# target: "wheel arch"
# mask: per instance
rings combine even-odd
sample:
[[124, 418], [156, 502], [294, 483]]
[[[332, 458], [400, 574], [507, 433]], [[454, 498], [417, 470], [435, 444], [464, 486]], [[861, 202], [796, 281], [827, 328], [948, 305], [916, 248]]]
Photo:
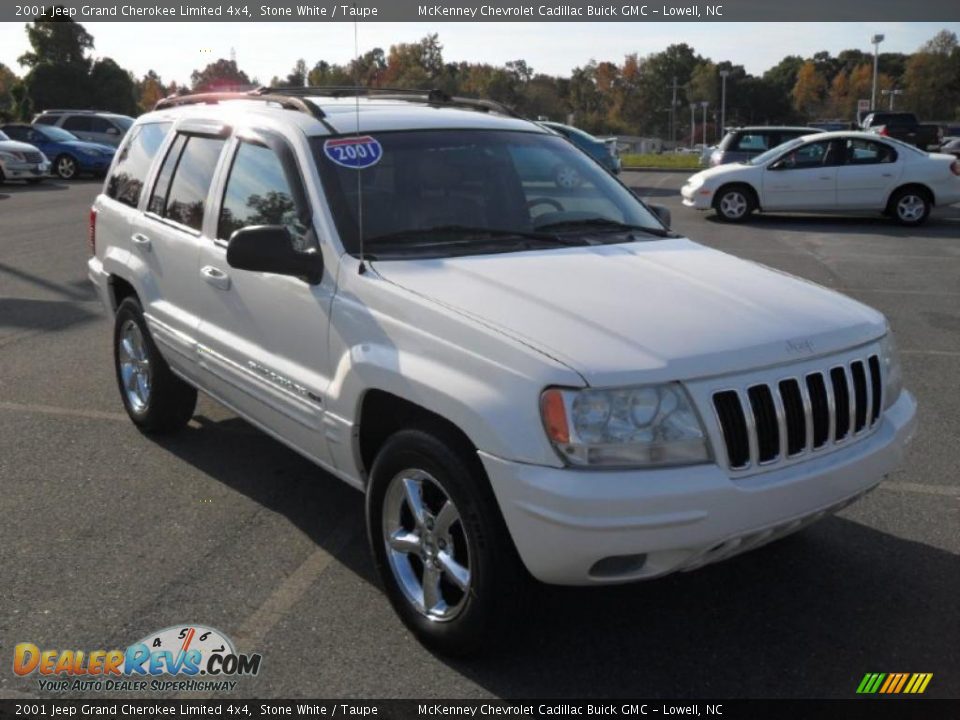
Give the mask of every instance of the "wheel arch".
[[721, 184], [714, 193], [711, 205], [715, 210], [720, 198], [725, 190], [735, 187], [740, 187], [745, 189], [750, 194], [755, 209], [762, 210], [759, 192], [750, 181], [744, 180], [731, 180]]
[[894, 188], [888, 195], [885, 205], [885, 213], [891, 213], [893, 210], [893, 200], [898, 193], [908, 189], [915, 189], [917, 192], [926, 196], [932, 206], [936, 206], [936, 196], [932, 189], [927, 185], [921, 182], [905, 182]]

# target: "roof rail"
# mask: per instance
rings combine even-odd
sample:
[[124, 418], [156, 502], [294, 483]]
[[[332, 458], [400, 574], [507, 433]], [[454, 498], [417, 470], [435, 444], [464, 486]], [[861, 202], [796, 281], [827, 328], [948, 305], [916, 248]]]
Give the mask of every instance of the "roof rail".
[[200, 104], [218, 104], [223, 101], [234, 100], [242, 100], [259, 101], [278, 104], [283, 108], [302, 112], [322, 121], [325, 117], [325, 113], [314, 103], [307, 99], [264, 92], [260, 89], [252, 92], [220, 92], [200, 93], [177, 96], [169, 96], [158, 101], [153, 109], [159, 110], [182, 106]]
[[523, 115], [507, 105], [493, 100], [452, 96], [442, 90], [436, 88], [427, 90], [421, 89], [392, 88], [353, 86], [309, 86], [305, 87], [277, 87], [261, 88], [253, 93], [260, 93], [298, 97], [307, 96], [322, 96], [338, 98], [360, 96], [425, 103], [431, 105], [461, 107], [473, 109], [484, 112], [494, 112], [516, 118], [525, 119]]

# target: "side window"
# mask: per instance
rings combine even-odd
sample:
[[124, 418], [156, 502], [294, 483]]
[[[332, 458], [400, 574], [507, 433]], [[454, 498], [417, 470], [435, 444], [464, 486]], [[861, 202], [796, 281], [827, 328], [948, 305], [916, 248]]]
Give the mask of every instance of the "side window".
[[297, 248], [306, 249], [306, 229], [299, 221], [298, 210], [281, 161], [271, 149], [257, 144], [242, 142], [239, 146], [229, 174], [219, 218], [217, 237], [227, 241], [235, 230], [254, 225], [284, 225], [290, 233]]
[[187, 139], [186, 135], [179, 134], [171, 145], [161, 167], [148, 203], [147, 211], [162, 217], [165, 207], [171, 179]]
[[107, 195], [132, 207], [136, 207], [148, 172], [152, 162], [171, 126], [171, 123], [152, 123], [139, 126], [131, 133], [131, 137], [123, 146], [117, 158], [113, 171], [107, 184]]
[[830, 144], [829, 140], [824, 142], [808, 143], [787, 154], [781, 161], [784, 167], [788, 169], [799, 169], [819, 167], [823, 165]]
[[[158, 215], [198, 231], [201, 230], [207, 196], [219, 156], [224, 144], [224, 139], [199, 136], [185, 136], [183, 148], [175, 162], [162, 210]], [[157, 183], [159, 187], [172, 156], [171, 152], [166, 159]], [[151, 200], [151, 208], [155, 207], [154, 199], [157, 195], [158, 186]]]
[[106, 133], [109, 129], [114, 127], [111, 123], [104, 119], [99, 117], [92, 117], [90, 120], [90, 131], [97, 133]]
[[734, 149], [742, 151], [762, 152], [769, 148], [769, 136], [765, 134], [744, 133], [739, 138]]
[[851, 139], [846, 141], [846, 163], [852, 165], [877, 164], [895, 162], [897, 155], [894, 149], [887, 145], [866, 140], [858, 139]]
[[20, 126], [4, 127], [4, 131], [10, 139], [20, 141], [26, 141], [28, 133], [27, 133], [26, 129]]
[[72, 132], [87, 132], [91, 130], [92, 122], [91, 116], [75, 115], [67, 118], [62, 126], [65, 129]]
[[34, 122], [34, 124], [55, 125], [57, 120], [59, 119], [59, 116], [49, 115], [40, 115]]

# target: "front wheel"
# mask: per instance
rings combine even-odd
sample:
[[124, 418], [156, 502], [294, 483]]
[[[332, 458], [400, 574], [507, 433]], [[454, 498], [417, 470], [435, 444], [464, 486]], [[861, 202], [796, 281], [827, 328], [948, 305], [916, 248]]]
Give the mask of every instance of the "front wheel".
[[79, 169], [77, 161], [69, 155], [64, 154], [57, 157], [54, 163], [54, 170], [57, 176], [65, 180], [69, 180], [74, 178], [78, 175]]
[[172, 373], [150, 336], [139, 302], [134, 297], [127, 297], [120, 305], [115, 316], [114, 341], [114, 355], [116, 378], [124, 406], [130, 419], [144, 432], [160, 434], [173, 432], [185, 426], [192, 416], [196, 405], [198, 391]]
[[911, 226], [916, 226], [925, 222], [931, 212], [931, 204], [926, 194], [919, 190], [912, 188], [904, 188], [896, 193], [891, 199], [891, 207], [895, 218], [900, 225]]
[[726, 222], [744, 222], [755, 209], [755, 203], [752, 193], [744, 187], [738, 185], [721, 188], [714, 199], [714, 208], [719, 218]]
[[373, 465], [366, 506], [368, 537], [374, 559], [389, 600], [403, 621], [423, 644], [449, 655], [467, 655], [496, 640], [507, 624], [515, 620], [527, 580], [475, 452], [461, 446], [453, 434], [437, 428], [400, 430], [390, 438], [378, 454]]

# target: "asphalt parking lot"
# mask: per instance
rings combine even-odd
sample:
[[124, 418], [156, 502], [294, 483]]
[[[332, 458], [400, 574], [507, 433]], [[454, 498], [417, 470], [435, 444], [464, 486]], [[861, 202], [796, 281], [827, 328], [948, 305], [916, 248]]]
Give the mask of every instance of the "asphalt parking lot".
[[675, 229], [709, 245], [837, 289], [886, 312], [899, 338], [906, 384], [920, 400], [920, 428], [904, 467], [863, 500], [796, 536], [718, 565], [644, 584], [606, 589], [540, 589], [523, 633], [495, 656], [454, 662], [432, 655], [411, 639], [380, 592], [365, 545], [362, 496], [204, 397], [188, 430], [171, 439], [146, 439], [123, 415], [111, 367], [110, 324], [85, 276], [87, 211], [100, 182], [0, 185], [0, 640], [0, 697], [42, 697], [35, 680], [20, 680], [9, 669], [14, 644], [29, 641], [43, 648], [107, 649], [125, 646], [152, 631], [187, 622], [223, 629], [243, 650], [264, 656], [260, 676], [242, 681], [235, 694], [242, 697], [463, 698], [502, 697], [851, 697], [865, 672], [933, 672], [927, 697], [960, 696], [960, 207], [938, 208], [927, 226], [907, 231], [880, 218], [760, 217], [746, 226], [730, 226], [680, 207], [678, 191], [685, 174], [625, 173], [625, 180], [643, 196], [672, 209]]

